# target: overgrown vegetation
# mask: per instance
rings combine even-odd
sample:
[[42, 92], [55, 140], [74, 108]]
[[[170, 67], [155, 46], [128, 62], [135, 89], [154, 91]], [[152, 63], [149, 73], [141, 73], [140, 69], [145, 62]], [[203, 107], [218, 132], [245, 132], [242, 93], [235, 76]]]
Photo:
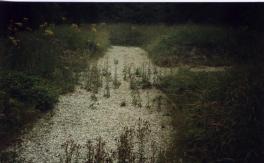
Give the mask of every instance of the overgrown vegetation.
[[[165, 35], [160, 37], [154, 42], [148, 46], [149, 52], [151, 57], [155, 63], [161, 66], [174, 66], [178, 64], [189, 64], [194, 65], [196, 64], [211, 65], [215, 66], [220, 65], [227, 65], [231, 60], [230, 53], [230, 49], [234, 47], [234, 30], [226, 27], [222, 27], [205, 25], [196, 25], [189, 24], [185, 25], [176, 26], [173, 31], [168, 33]], [[229, 57], [229, 60], [226, 58]]]
[[243, 26], [235, 28], [233, 27], [226, 26], [186, 23], [188, 24], [176, 25], [147, 25], [125, 24], [109, 24], [108, 27], [111, 32], [110, 33], [111, 43], [115, 45], [140, 46], [149, 52], [149, 56], [155, 64], [166, 67], [179, 66], [186, 64], [194, 66], [200, 65], [213, 66], [228, 66], [239, 63], [246, 63], [249, 61], [256, 60], [256, 57], [263, 59], [264, 58], [260, 55], [263, 51], [260, 44], [263, 42], [263, 39], [259, 39], [263, 34], [256, 31], [250, 30]]
[[[0, 115], [1, 127], [1, 139], [5, 137], [7, 138], [11, 135], [16, 135], [17, 131], [27, 123], [35, 119], [42, 112], [52, 109], [57, 101], [59, 94], [68, 92], [73, 90], [78, 81], [80, 74], [86, 67], [90, 60], [94, 59], [103, 54], [104, 50], [108, 47], [108, 35], [103, 25], [77, 25], [77, 24], [57, 26], [53, 24], [43, 23], [38, 29], [33, 31], [28, 27], [23, 27], [26, 22], [20, 23], [11, 22], [9, 26], [9, 37], [1, 39], [1, 51], [0, 55], [1, 59], [1, 72], [0, 85], [1, 95], [0, 99], [1, 103]], [[22, 31], [19, 29], [27, 29]]]
[[146, 37], [143, 34], [141, 28], [137, 28], [139, 27], [135, 25], [125, 24], [113, 24], [109, 26], [110, 36], [110, 40], [112, 44], [117, 45], [137, 46], [141, 46], [141, 44], [145, 41]]
[[[172, 107], [173, 125], [177, 133], [173, 144], [166, 154], [162, 157], [164, 162], [172, 162], [176, 161], [191, 163], [195, 162], [199, 163], [210, 162], [242, 162], [249, 163], [254, 162], [258, 163], [263, 162], [262, 142], [263, 132], [262, 110], [263, 100], [263, 69], [260, 65], [263, 63], [262, 32], [249, 30], [245, 27], [232, 28], [221, 26], [188, 24], [175, 26], [152, 25], [131, 25], [127, 24], [131, 29], [126, 31], [130, 33], [130, 37], [136, 38], [140, 36], [136, 43], [148, 51], [151, 59], [156, 65], [169, 67], [185, 65], [196, 66], [206, 65], [213, 66], [228, 66], [233, 67], [221, 72], [193, 72], [189, 70], [181, 69], [175, 74], [172, 73], [168, 76], [159, 76], [158, 71], [153, 70], [153, 85], [164, 91], [167, 95], [176, 105]], [[136, 76], [142, 76], [141, 68], [137, 68], [134, 75], [130, 79], [130, 85], [133, 90], [137, 87]], [[123, 45], [128, 45], [124, 38], [127, 34], [121, 40], [112, 42]], [[138, 31], [137, 36], [133, 37], [132, 27]], [[127, 78], [128, 67], [124, 71], [124, 78]], [[158, 109], [161, 100], [157, 97], [156, 101]]]
[[[63, 151], [60, 155], [60, 163], [82, 162], [93, 163], [102, 162], [106, 162], [110, 163], [114, 162], [123, 163], [127, 162], [128, 163], [139, 163], [148, 162], [155, 163], [162, 162], [162, 160], [159, 160], [159, 156], [165, 152], [160, 149], [158, 151], [158, 146], [155, 142], [151, 142], [147, 139], [151, 131], [149, 126], [149, 122], [139, 119], [136, 125], [130, 128], [126, 127], [124, 128], [122, 133], [117, 137], [116, 145], [116, 149], [110, 151], [106, 149], [106, 142], [100, 137], [97, 138], [96, 141], [88, 140], [84, 147], [80, 145], [71, 139], [68, 140], [62, 145]], [[147, 148], [146, 145], [151, 143], [151, 149]]]
[[[19, 28], [20, 24], [11, 24], [9, 38], [1, 39], [0, 55], [1, 59], [0, 98], [0, 106], [1, 138], [8, 137], [10, 133], [21, 127], [29, 121], [27, 117], [35, 117], [43, 111], [51, 109], [56, 102], [59, 94], [68, 92], [73, 90], [81, 71], [92, 58], [100, 56], [109, 44], [109, 39], [113, 45], [139, 46], [147, 50], [152, 61], [157, 65], [171, 67], [183, 64], [193, 65], [228, 66], [233, 67], [223, 72], [192, 72], [188, 70], [180, 69], [177, 74], [162, 77], [156, 69], [151, 70], [148, 63], [136, 68], [133, 72], [130, 65], [124, 66], [123, 79], [130, 82], [132, 105], [142, 107], [139, 89], [148, 89], [154, 86], [164, 91], [176, 105], [172, 110], [173, 122], [176, 132], [174, 142], [166, 154], [159, 156], [161, 162], [172, 162], [176, 160], [188, 163], [220, 162], [226, 160], [233, 162], [258, 163], [262, 162], [263, 156], [262, 148], [263, 126], [262, 117], [263, 113], [262, 109], [264, 97], [263, 72], [261, 56], [263, 51], [261, 45], [262, 41], [257, 39], [257, 33], [241, 28], [236, 30], [232, 28], [207, 25], [198, 25], [190, 24], [174, 26], [159, 25], [105, 24], [80, 25], [75, 24], [57, 26], [44, 23], [39, 30], [18, 32], [14, 30]], [[96, 93], [102, 86], [102, 75], [106, 80], [104, 87], [104, 97], [110, 98], [110, 80], [117, 89], [120, 85], [115, 67], [114, 77], [112, 80], [107, 61], [103, 68], [99, 70], [96, 65], [90, 67], [87, 81], [84, 86], [88, 91], [92, 91], [92, 100], [97, 101]], [[132, 151], [133, 145], [130, 141], [131, 131], [127, 130], [120, 137], [118, 148], [117, 157], [120, 162], [135, 161], [135, 155]], [[103, 140], [99, 139], [95, 147], [91, 142], [87, 143], [88, 154], [86, 162], [104, 161], [111, 161], [112, 155], [105, 153]], [[65, 157], [62, 158], [61, 162], [72, 162], [74, 152], [78, 160], [78, 151], [80, 147], [70, 140], [65, 145]], [[139, 162], [144, 162], [143, 142], [139, 146], [139, 154], [137, 158]], [[163, 97], [159, 95], [155, 100], [158, 110], [161, 110]], [[150, 100], [148, 96], [148, 101], [145, 107], [151, 108]], [[119, 60], [114, 60], [116, 68]], [[120, 106], [126, 106], [126, 102], [122, 102]], [[151, 160], [157, 160], [155, 155]]]
[[177, 131], [172, 149], [168, 154], [168, 158], [172, 160], [181, 157], [186, 162], [211, 162], [222, 161], [228, 158], [234, 162], [261, 162], [262, 158], [262, 139], [263, 131], [262, 110], [264, 94], [262, 77], [252, 75], [261, 72], [255, 67], [245, 68], [241, 68], [225, 72], [193, 72], [186, 70], [180, 70], [176, 76], [168, 76], [163, 79], [161, 85], [161, 89], [177, 104], [173, 114], [173, 126], [175, 126]]

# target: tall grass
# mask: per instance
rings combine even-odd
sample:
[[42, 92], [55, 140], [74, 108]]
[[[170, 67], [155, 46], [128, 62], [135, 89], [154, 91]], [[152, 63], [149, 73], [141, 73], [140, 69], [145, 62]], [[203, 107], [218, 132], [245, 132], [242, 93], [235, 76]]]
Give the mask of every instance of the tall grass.
[[[60, 162], [63, 163], [79, 162], [96, 163], [106, 162], [107, 163], [117, 162], [120, 163], [142, 163], [149, 162], [154, 163], [158, 162], [157, 160], [158, 154], [159, 154], [155, 148], [159, 148], [155, 142], [151, 142], [148, 137], [151, 132], [148, 121], [146, 121], [139, 119], [137, 125], [129, 128], [125, 127], [118, 137], [116, 139], [116, 148], [111, 150], [106, 148], [107, 143], [100, 137], [97, 138], [96, 141], [88, 140], [85, 146], [81, 146], [71, 139], [65, 142], [62, 147], [64, 151], [60, 155]], [[160, 154], [162, 151], [160, 148]]]

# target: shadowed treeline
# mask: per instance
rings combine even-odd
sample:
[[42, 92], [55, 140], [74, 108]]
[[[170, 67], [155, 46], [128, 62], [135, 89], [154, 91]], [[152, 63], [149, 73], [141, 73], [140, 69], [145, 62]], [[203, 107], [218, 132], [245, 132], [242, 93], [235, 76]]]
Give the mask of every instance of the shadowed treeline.
[[158, 23], [179, 24], [189, 22], [197, 23], [224, 24], [236, 26], [241, 25], [248, 26], [252, 28], [256, 28], [261, 29], [263, 24], [263, 4], [261, 3], [215, 3], [139, 3], [82, 3], [8, 3], [0, 3], [0, 20], [1, 31], [5, 30], [10, 20], [18, 21], [25, 17], [29, 18], [29, 23], [31, 27], [37, 27], [45, 21], [58, 24], [63, 23], [62, 17], [67, 17], [68, 22], [82, 23], [89, 22], [115, 22], [138, 23]]

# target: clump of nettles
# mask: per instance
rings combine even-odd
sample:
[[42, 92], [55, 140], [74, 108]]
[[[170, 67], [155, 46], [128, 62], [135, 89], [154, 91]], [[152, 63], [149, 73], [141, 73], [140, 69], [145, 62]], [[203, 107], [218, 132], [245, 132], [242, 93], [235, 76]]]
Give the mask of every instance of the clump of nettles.
[[117, 70], [118, 60], [115, 59], [114, 62], [115, 66], [114, 79], [113, 84], [115, 89], [120, 88], [118, 87], [122, 84], [120, 83], [122, 82], [118, 81]]
[[130, 78], [130, 83], [129, 81], [130, 86], [130, 90], [131, 88], [133, 90], [138, 88], [137, 85], [136, 79], [134, 75], [133, 74]]
[[94, 93], [98, 93], [99, 88], [101, 88], [103, 83], [102, 82], [102, 78], [101, 71], [98, 67], [97, 65], [93, 65], [89, 67], [88, 68], [86, 76], [86, 80], [85, 89], [88, 91], [92, 91]]
[[163, 103], [164, 98], [162, 97], [164, 96], [159, 95], [157, 96], [153, 99], [154, 104], [155, 102], [156, 104], [157, 110], [160, 111], [161, 111]]
[[[77, 163], [81, 162], [90, 163], [110, 163], [114, 162], [125, 163], [138, 163], [149, 162], [154, 163], [158, 162], [158, 158], [160, 154], [158, 151], [163, 151], [157, 145], [154, 141], [149, 141], [148, 138], [151, 132], [149, 122], [139, 119], [135, 127], [130, 127], [132, 128], [125, 127], [122, 132], [117, 138], [116, 144], [117, 148], [111, 152], [106, 149], [106, 143], [101, 137], [97, 138], [95, 142], [88, 140], [84, 146], [81, 146], [73, 141], [72, 139], [66, 141], [62, 146], [63, 151], [60, 155], [60, 163]], [[149, 149], [146, 145], [150, 145]]]
[[147, 90], [147, 96], [146, 94], [147, 98], [147, 102], [145, 107], [148, 109], [152, 108], [151, 107], [150, 100], [149, 92]]
[[123, 74], [123, 80], [126, 81], [127, 81], [127, 80], [129, 76], [129, 66], [125, 65], [124, 64], [122, 72]]
[[127, 101], [122, 101], [120, 104], [121, 107], [125, 107], [127, 105], [126, 102]]
[[147, 89], [152, 87], [151, 78], [151, 74], [152, 74], [150, 65], [150, 61], [146, 67], [144, 63], [142, 70], [143, 68], [142, 81], [142, 87], [143, 89]]
[[130, 129], [126, 127], [125, 126], [123, 133], [122, 132], [117, 140], [117, 156], [118, 162], [135, 162], [136, 156], [136, 154], [134, 150], [134, 130]]
[[[135, 72], [130, 75], [130, 88], [133, 89], [140, 89], [138, 88], [144, 89], [148, 89], [152, 87], [151, 78], [151, 73], [150, 66], [147, 67], [145, 63], [140, 67], [136, 67], [134, 71]], [[125, 67], [123, 71], [129, 71]], [[126, 73], [122, 73], [124, 74], [124, 78], [126, 78]]]
[[105, 76], [111, 74], [109, 71], [109, 58], [107, 57], [108, 58], [104, 61], [102, 71], [102, 75]]
[[141, 109], [142, 105], [142, 100], [140, 96], [140, 93], [138, 89], [133, 90], [131, 91], [132, 101], [132, 105], [138, 107], [140, 107]]
[[60, 163], [64, 163], [79, 162], [80, 151], [79, 151], [81, 147], [80, 145], [74, 142], [74, 140], [71, 139], [67, 140], [63, 145], [62, 143], [62, 147], [64, 152], [63, 154], [60, 154]]
[[157, 67], [154, 67], [153, 72], [153, 84], [154, 86], [159, 87], [160, 83], [161, 76], [161, 72], [158, 71]]
[[106, 82], [104, 92], [104, 97], [109, 98], [110, 96], [110, 82], [111, 78], [110, 74], [107, 74], [105, 78], [106, 78]]
[[145, 149], [145, 145], [148, 137], [151, 131], [150, 129], [150, 125], [148, 121], [144, 121], [140, 119], [139, 120], [139, 121], [137, 125], [136, 131], [136, 135], [138, 140], [139, 145], [138, 146], [138, 151], [139, 157], [138, 155], [139, 161], [140, 162], [145, 162], [147, 158], [146, 159]]

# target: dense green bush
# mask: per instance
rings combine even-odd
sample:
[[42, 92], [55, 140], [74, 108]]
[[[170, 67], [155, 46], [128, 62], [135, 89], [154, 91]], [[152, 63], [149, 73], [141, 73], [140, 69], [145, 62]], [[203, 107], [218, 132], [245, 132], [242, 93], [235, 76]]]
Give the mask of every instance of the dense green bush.
[[80, 49], [88, 50], [90, 52], [95, 52], [96, 45], [95, 34], [94, 32], [87, 32], [89, 31], [84, 32], [76, 25], [71, 25], [73, 26], [67, 25], [63, 25], [58, 27], [56, 26], [51, 26], [47, 29], [53, 32], [54, 32], [54, 36], [59, 42], [63, 49], [77, 50]]
[[[35, 31], [33, 32], [25, 32], [17, 33], [15, 37], [6, 41], [5, 51], [4, 55], [5, 63], [2, 63], [3, 68], [17, 70], [33, 74], [36, 74], [47, 77], [51, 74], [55, 67], [55, 65], [58, 61], [58, 57], [62, 54], [61, 49], [58, 45], [53, 38], [48, 36], [44, 33], [40, 31]], [[14, 44], [15, 41], [18, 44]]]
[[51, 109], [57, 101], [58, 97], [58, 89], [50, 84], [49, 82], [43, 79], [33, 76], [29, 76], [22, 73], [16, 72], [1, 72], [0, 83], [0, 87], [1, 91], [5, 92], [9, 98], [14, 98], [21, 102], [26, 103], [33, 105], [37, 109], [43, 111]]
[[[56, 84], [60, 87], [62, 92], [72, 91], [78, 78], [77, 74], [86, 67], [88, 58], [101, 55], [108, 46], [108, 36], [102, 26], [98, 27], [96, 32], [96, 26], [91, 27], [91, 25], [84, 25], [81, 27], [75, 24], [71, 25], [61, 25], [59, 26], [44, 24], [41, 28], [35, 31], [28, 31], [18, 32], [6, 39], [2, 38], [0, 56], [2, 59], [1, 67], [6, 70], [13, 70], [25, 72], [28, 74], [40, 76], [49, 80]], [[94, 31], [90, 30], [94, 28]]]
[[10, 142], [17, 134], [22, 127], [31, 122], [37, 119], [41, 113], [52, 109], [58, 100], [59, 90], [49, 82], [45, 79], [34, 76], [26, 75], [25, 73], [9, 71], [7, 72], [1, 72], [0, 75], [0, 135], [0, 139], [6, 141], [0, 143], [1, 148]]
[[[263, 122], [262, 117], [263, 113], [264, 87], [263, 75], [262, 70], [255, 67], [240, 68], [242, 67], [225, 72], [199, 72], [201, 73], [180, 70], [179, 75], [166, 77], [162, 81], [161, 87], [177, 105], [174, 115], [174, 125], [177, 131], [171, 152], [167, 158], [174, 159], [177, 157], [183, 158], [185, 162], [204, 162], [202, 161], [213, 162], [227, 158], [236, 162], [242, 162], [249, 163], [253, 162], [258, 163], [263, 162], [262, 144], [263, 130]], [[259, 74], [259, 76], [254, 75]]]

